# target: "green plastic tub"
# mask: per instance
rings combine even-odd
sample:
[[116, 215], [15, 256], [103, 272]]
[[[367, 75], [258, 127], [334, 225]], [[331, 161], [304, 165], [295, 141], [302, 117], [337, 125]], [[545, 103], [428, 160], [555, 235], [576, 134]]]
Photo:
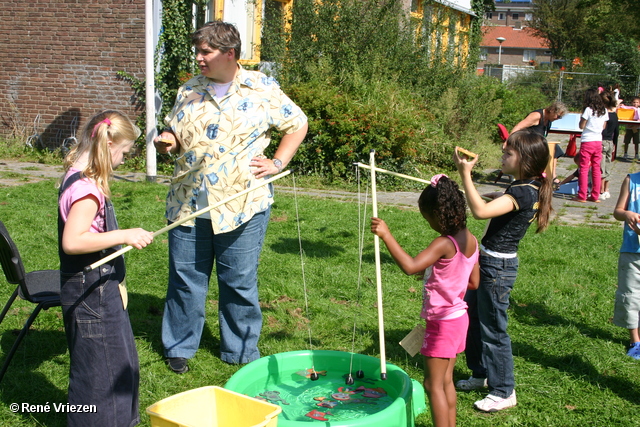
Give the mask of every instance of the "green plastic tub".
[[[387, 375], [385, 380], [380, 380], [380, 359], [355, 353], [351, 361], [351, 353], [325, 350], [283, 352], [264, 357], [248, 364], [235, 373], [224, 388], [279, 405], [283, 409], [278, 418], [278, 427], [309, 427], [315, 425], [326, 427], [414, 427], [415, 417], [426, 410], [424, 389], [418, 381], [413, 380], [400, 368], [392, 364], [386, 363]], [[346, 385], [346, 377], [349, 373], [351, 365], [354, 385]], [[309, 374], [312, 367], [318, 375], [316, 382], [310, 379]], [[363, 371], [363, 378], [358, 378], [357, 371]]]

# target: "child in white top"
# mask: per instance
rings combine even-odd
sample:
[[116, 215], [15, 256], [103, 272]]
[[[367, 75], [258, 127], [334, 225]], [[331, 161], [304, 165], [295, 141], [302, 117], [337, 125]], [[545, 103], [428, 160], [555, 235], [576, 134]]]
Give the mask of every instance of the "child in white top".
[[[578, 184], [578, 195], [571, 200], [583, 203], [588, 200], [596, 203], [600, 202], [602, 147], [602, 132], [606, 126], [609, 117], [603, 101], [597, 89], [588, 89], [585, 94], [584, 103], [584, 109], [578, 126], [583, 129], [580, 146], [580, 158]], [[591, 169], [592, 186], [590, 195], [587, 199], [589, 174]]]

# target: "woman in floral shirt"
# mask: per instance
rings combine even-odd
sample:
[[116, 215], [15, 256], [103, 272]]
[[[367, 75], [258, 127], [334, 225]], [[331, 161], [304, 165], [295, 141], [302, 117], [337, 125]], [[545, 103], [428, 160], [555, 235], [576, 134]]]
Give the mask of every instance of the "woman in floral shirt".
[[[279, 172], [289, 163], [307, 132], [307, 117], [284, 93], [274, 79], [256, 71], [245, 71], [237, 62], [240, 57], [241, 43], [237, 29], [232, 24], [217, 21], [206, 24], [191, 36], [201, 74], [188, 81], [179, 89], [173, 111], [164, 119], [167, 127], [155, 141], [158, 152], [177, 154], [176, 165], [167, 199], [166, 219], [174, 222], [261, 182], [264, 178]], [[267, 226], [273, 195], [272, 186], [264, 186], [171, 230], [169, 236], [169, 281], [162, 327], [162, 338], [168, 365], [174, 372], [183, 373], [188, 371], [187, 360], [193, 357], [199, 345], [205, 318], [205, 303], [211, 274], [215, 260], [219, 291], [219, 314], [221, 359], [228, 363], [247, 363], [260, 357], [257, 344], [262, 324], [262, 316], [258, 301], [257, 278], [258, 260]], [[270, 142], [270, 131], [273, 127], [284, 134], [272, 160], [262, 154]]]

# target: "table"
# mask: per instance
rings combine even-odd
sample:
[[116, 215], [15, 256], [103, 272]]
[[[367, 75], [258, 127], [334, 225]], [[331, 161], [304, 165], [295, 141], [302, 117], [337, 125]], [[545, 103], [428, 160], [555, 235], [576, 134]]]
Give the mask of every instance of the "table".
[[553, 122], [552, 123], [549, 133], [562, 134], [570, 136], [568, 145], [565, 154], [570, 157], [576, 156], [576, 139], [581, 136], [582, 130], [579, 126], [581, 113], [568, 113], [560, 119]]

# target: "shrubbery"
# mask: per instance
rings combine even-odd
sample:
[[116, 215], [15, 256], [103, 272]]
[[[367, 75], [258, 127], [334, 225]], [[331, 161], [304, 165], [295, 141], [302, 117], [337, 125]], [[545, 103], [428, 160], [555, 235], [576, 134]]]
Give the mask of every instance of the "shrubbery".
[[[549, 101], [537, 90], [514, 92], [493, 78], [476, 76], [474, 68], [467, 65], [468, 56], [457, 49], [433, 50], [432, 33], [416, 31], [418, 27], [439, 31], [438, 25], [449, 25], [442, 8], [430, 15], [435, 20], [420, 22], [407, 20], [396, 1], [364, 2], [356, 0], [296, 0], [290, 34], [281, 33], [282, 26], [272, 26], [280, 30], [271, 34], [267, 28], [263, 38], [264, 52], [279, 66], [277, 76], [284, 89], [309, 117], [309, 133], [292, 164], [302, 173], [319, 175], [331, 180], [352, 177], [353, 162], [368, 162], [370, 149], [376, 150], [376, 164], [383, 168], [423, 178], [439, 172], [453, 172], [451, 157], [454, 147], [459, 145], [481, 154], [481, 166], [492, 168], [499, 165], [500, 148], [496, 124], [500, 122], [511, 127], [533, 110], [545, 106]], [[407, 185], [405, 181], [380, 176], [384, 186]]]

